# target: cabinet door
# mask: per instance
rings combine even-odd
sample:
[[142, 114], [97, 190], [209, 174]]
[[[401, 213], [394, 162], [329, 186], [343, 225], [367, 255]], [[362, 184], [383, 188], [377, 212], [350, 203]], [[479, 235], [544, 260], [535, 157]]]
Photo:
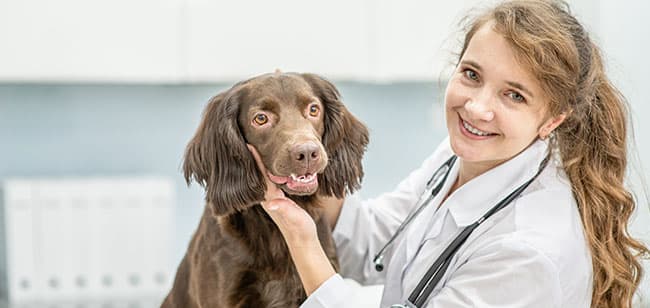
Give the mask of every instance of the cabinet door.
[[373, 2], [375, 15], [372, 25], [373, 29], [372, 33], [375, 44], [373, 51], [375, 60], [372, 73], [375, 79], [393, 81], [434, 80], [440, 78], [444, 80], [449, 77], [448, 70], [456, 60], [454, 54], [459, 51], [459, 42], [463, 39], [458, 22], [467, 14], [469, 9], [485, 2], [480, 0], [446, 1], [412, 0], [393, 1], [389, 0], [378, 0]]
[[0, 81], [73, 81], [148, 82], [178, 80], [181, 69], [180, 34], [181, 0], [114, 0], [110, 1], [92, 0], [1, 0], [0, 5]]
[[231, 81], [279, 69], [283, 71], [315, 72], [331, 79], [366, 77], [370, 66], [369, 21], [368, 17], [372, 13], [370, 3], [366, 1], [352, 0], [311, 1], [289, 0], [259, 1], [224, 1], [188, 0], [187, 39], [188, 78], [193, 81]]

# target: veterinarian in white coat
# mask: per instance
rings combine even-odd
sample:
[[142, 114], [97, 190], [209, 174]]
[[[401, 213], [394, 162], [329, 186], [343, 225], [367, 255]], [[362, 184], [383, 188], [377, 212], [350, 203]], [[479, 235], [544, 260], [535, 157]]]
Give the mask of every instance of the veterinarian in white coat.
[[[606, 78], [597, 48], [563, 3], [544, 1], [513, 1], [502, 3], [471, 21], [456, 69], [447, 86], [445, 98], [446, 119], [449, 136], [421, 166], [402, 181], [395, 191], [363, 202], [351, 197], [327, 206], [328, 214], [336, 223], [334, 231], [341, 267], [341, 274], [364, 283], [385, 283], [381, 307], [516, 307], [629, 307], [638, 282], [636, 278], [642, 271], [635, 253], [648, 253], [648, 249], [625, 232], [635, 202], [623, 185], [626, 163], [626, 118], [624, 100]], [[283, 197], [282, 191], [268, 181], [267, 201], [261, 203], [282, 231], [308, 297], [301, 307], [351, 307], [357, 293], [335, 273], [319, 243], [313, 220], [301, 209]], [[435, 188], [426, 185], [453, 154], [459, 158], [450, 167], [438, 193], [384, 252], [385, 269], [378, 273], [373, 260], [403, 222]], [[434, 262], [447, 265], [424, 298], [413, 291]], [[478, 225], [448, 258], [441, 257], [444, 251], [471, 226]], [[481, 218], [512, 194], [516, 198], [487, 218]]]
[[[518, 199], [482, 224], [460, 248], [443, 277], [432, 293], [429, 303], [430, 307], [486, 307], [502, 305], [506, 307], [589, 307], [591, 299], [591, 261], [580, 218], [568, 181], [558, 165], [557, 159], [552, 159], [540, 175]], [[354, 198], [348, 198], [343, 207], [334, 234], [343, 275], [364, 283], [385, 283], [381, 307], [404, 302], [429, 267], [462, 229], [476, 221], [501, 199], [534, 175], [548, 151], [547, 142], [539, 140], [512, 159], [486, 172], [459, 188], [440, 204], [455, 181], [448, 180], [438, 195], [414, 220], [385, 256], [386, 273], [377, 271], [372, 260], [418, 201], [426, 198], [425, 185], [430, 176], [453, 154], [447, 139], [432, 156], [425, 161], [421, 168], [411, 173], [393, 192], [362, 202]], [[314, 292], [302, 307], [345, 307], [345, 301], [355, 296], [338, 275], [329, 279]], [[459, 164], [454, 164], [449, 175], [450, 180], [458, 177]]]

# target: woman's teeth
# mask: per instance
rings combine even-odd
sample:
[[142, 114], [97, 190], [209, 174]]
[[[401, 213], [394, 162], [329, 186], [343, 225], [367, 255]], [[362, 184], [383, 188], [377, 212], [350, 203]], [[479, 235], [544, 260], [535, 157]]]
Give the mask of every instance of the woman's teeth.
[[462, 123], [465, 129], [469, 131], [471, 133], [478, 136], [487, 136], [491, 135], [491, 133], [485, 132], [478, 129], [472, 126], [468, 123], [466, 121], [462, 121]]

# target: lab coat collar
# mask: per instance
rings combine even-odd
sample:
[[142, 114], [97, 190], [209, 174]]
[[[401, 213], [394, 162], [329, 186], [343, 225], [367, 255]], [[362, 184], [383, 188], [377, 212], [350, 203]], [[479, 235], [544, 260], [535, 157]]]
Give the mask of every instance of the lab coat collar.
[[539, 168], [539, 165], [546, 155], [548, 150], [548, 141], [537, 140], [526, 149], [511, 159], [475, 178], [465, 184], [450, 195], [446, 201], [448, 208], [458, 227], [468, 226], [477, 220], [500, 201], [518, 187], [535, 175]]

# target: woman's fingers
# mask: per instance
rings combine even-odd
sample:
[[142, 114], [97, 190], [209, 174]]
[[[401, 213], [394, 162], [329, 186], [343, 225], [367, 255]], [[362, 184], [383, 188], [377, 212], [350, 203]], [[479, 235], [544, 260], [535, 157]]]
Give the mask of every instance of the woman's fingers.
[[294, 202], [287, 198], [278, 198], [261, 203], [263, 208], [279, 228], [288, 243], [299, 246], [318, 243], [318, 239], [315, 224], [313, 220], [305, 210], [300, 207]]

